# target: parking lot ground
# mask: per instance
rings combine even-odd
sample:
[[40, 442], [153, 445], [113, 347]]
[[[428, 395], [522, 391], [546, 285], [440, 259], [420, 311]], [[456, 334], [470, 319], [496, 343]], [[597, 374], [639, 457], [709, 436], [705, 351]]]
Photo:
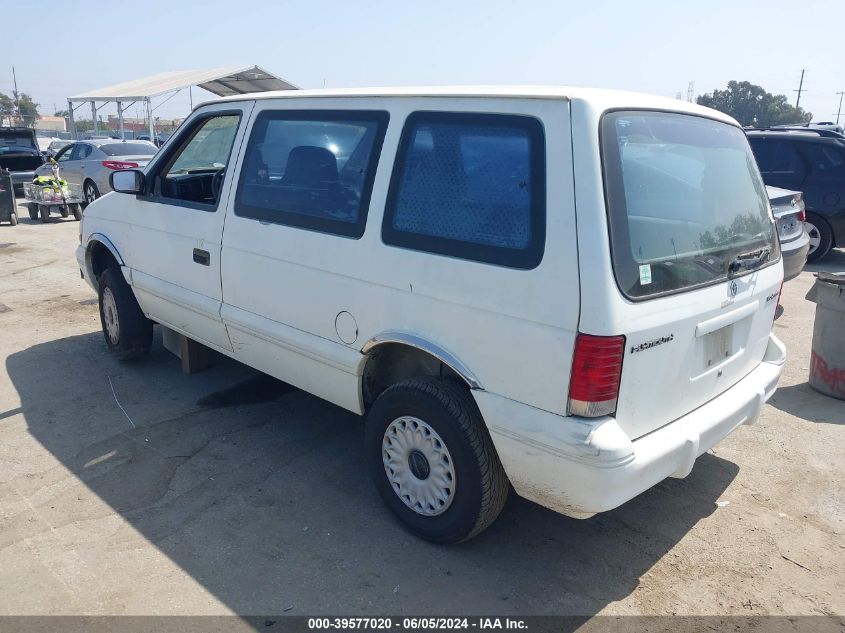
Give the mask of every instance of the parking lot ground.
[[[73, 255], [79, 225], [71, 220], [31, 222], [22, 208], [19, 227], [0, 226], [0, 519], [0, 614], [585, 614], [844, 614], [845, 602], [845, 403], [816, 393], [807, 384], [814, 305], [803, 298], [814, 281], [809, 271], [783, 286], [783, 313], [773, 327], [790, 353], [780, 388], [756, 425], [741, 428], [699, 460], [688, 479], [666, 481], [614, 511], [583, 521], [566, 518], [512, 495], [497, 524], [472, 542], [452, 547], [433, 546], [405, 532], [380, 501], [364, 470], [361, 418], [221, 357], [203, 374], [184, 375], [157, 335], [152, 354], [140, 363], [122, 364], [110, 357], [103, 342], [94, 295], [79, 277]], [[828, 257], [824, 268], [845, 271], [845, 250]]]

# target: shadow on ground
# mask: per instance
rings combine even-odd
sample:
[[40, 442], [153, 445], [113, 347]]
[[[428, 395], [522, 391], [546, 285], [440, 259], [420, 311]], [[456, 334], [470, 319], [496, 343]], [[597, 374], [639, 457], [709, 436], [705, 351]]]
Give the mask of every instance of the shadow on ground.
[[[93, 493], [229, 608], [240, 614], [269, 613], [424, 614], [472, 613], [592, 614], [635, 591], [642, 576], [706, 516], [738, 472], [737, 465], [707, 453], [686, 480], [667, 480], [619, 509], [585, 521], [565, 518], [513, 495], [497, 523], [474, 541], [455, 547], [437, 547], [407, 534], [385, 509], [367, 477], [363, 461], [361, 418], [223, 358], [202, 375], [182, 376], [178, 363], [157, 342], [149, 359], [135, 364], [119, 364], [106, 353], [100, 332], [40, 344], [9, 357], [6, 368], [20, 396], [29, 431], [79, 481], [72, 487], [50, 484], [67, 476], [60, 467], [14, 482], [54, 528], [104, 516], [103, 504], [86, 502]], [[33, 524], [20, 529], [47, 529]], [[103, 541], [88, 546], [108, 548]]]
[[821, 423], [834, 424], [845, 424], [845, 401], [828, 396], [812, 389], [808, 382], [780, 387], [767, 403], [778, 409], [804, 420]]

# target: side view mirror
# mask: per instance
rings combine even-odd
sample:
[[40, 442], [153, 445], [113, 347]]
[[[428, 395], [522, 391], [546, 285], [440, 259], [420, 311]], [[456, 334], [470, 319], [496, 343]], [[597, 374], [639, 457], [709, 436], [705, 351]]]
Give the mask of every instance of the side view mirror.
[[143, 192], [144, 186], [144, 173], [139, 170], [129, 169], [131, 170], [118, 170], [111, 173], [109, 177], [109, 181], [112, 189], [116, 192], [130, 194], [138, 194]]

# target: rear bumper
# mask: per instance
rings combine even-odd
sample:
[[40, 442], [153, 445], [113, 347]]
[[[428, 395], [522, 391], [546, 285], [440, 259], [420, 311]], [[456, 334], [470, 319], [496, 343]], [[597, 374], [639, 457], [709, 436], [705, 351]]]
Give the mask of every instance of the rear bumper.
[[781, 244], [781, 251], [784, 269], [784, 282], [796, 277], [800, 274], [805, 266], [810, 245], [808, 234], [804, 231], [801, 236], [791, 241]]
[[503, 465], [517, 493], [548, 508], [570, 516], [582, 518], [617, 507], [668, 477], [684, 477], [688, 475], [696, 459], [740, 425], [754, 423], [764, 404], [776, 390], [786, 356], [784, 345], [772, 334], [763, 360], [751, 373], [716, 398], [679, 419], [634, 441], [630, 440], [612, 417], [591, 419], [559, 416], [483, 391], [473, 391]]
[[11, 172], [11, 177], [13, 186], [20, 187], [26, 183], [32, 182], [35, 177], [35, 171], [19, 171], [17, 172]]

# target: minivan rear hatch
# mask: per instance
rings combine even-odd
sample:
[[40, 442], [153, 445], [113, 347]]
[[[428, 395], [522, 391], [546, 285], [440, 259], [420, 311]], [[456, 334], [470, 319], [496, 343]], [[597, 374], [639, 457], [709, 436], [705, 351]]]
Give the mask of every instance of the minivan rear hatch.
[[604, 114], [601, 123], [601, 144], [613, 268], [622, 304], [617, 306], [616, 333], [626, 335], [626, 345], [615, 418], [631, 438], [639, 437], [686, 414], [718, 396], [753, 370], [764, 357], [783, 273], [777, 235], [766, 192], [746, 137], [739, 127], [696, 115], [647, 111], [615, 111]]

